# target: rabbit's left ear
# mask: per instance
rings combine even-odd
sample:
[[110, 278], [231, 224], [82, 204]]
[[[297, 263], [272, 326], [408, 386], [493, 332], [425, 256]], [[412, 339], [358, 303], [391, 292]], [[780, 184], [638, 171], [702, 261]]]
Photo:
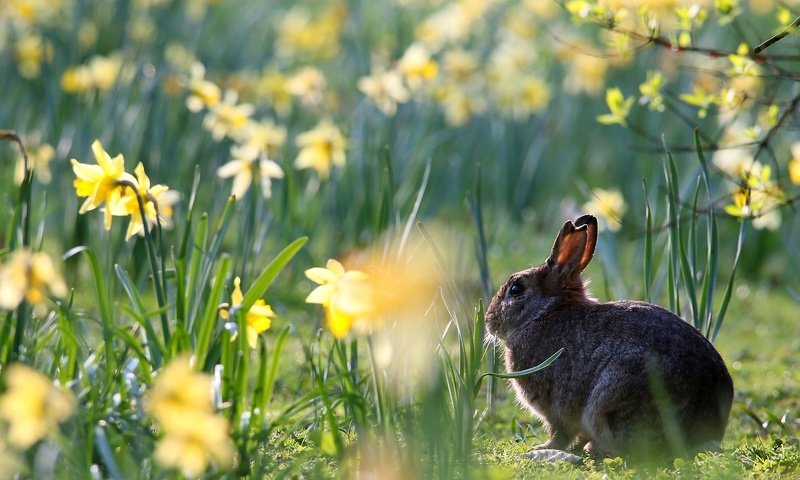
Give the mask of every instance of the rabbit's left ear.
[[595, 251], [597, 241], [598, 227], [597, 219], [592, 215], [583, 215], [576, 220], [575, 223], [576, 227], [586, 226], [587, 241], [579, 264], [579, 268], [581, 271], [586, 268], [592, 259]]
[[564, 274], [579, 273], [582, 269], [580, 267], [587, 243], [587, 227], [584, 225], [578, 227], [571, 221], [567, 221], [562, 228], [557, 237], [553, 245], [547, 264], [551, 267], [557, 270], [559, 274]]
[[597, 239], [597, 221], [595, 217], [590, 215], [585, 215], [574, 221], [566, 221], [554, 243], [547, 264], [552, 267], [557, 267], [561, 274], [581, 273], [593, 258]]

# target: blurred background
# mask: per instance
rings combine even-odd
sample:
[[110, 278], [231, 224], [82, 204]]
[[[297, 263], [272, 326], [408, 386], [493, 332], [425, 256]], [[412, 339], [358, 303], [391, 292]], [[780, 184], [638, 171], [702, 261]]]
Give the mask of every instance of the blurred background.
[[[429, 179], [419, 206], [419, 219], [441, 221], [454, 230], [471, 230], [467, 195], [480, 195], [492, 270], [502, 277], [511, 270], [539, 260], [561, 222], [589, 209], [609, 219], [601, 250], [615, 294], [636, 295], [646, 198], [652, 204], [658, 224], [664, 224], [664, 146], [673, 150], [686, 198], [692, 193], [698, 169], [692, 130], [699, 127], [710, 157], [713, 147], [750, 144], [750, 151], [737, 155], [752, 158], [768, 107], [790, 101], [794, 83], [784, 76], [731, 78], [725, 51], [734, 52], [741, 43], [756, 44], [791, 19], [792, 3], [758, 0], [735, 2], [738, 15], [726, 17], [712, 2], [696, 2], [698, 10], [678, 15], [679, 2], [599, 2], [628, 8], [630, 20], [644, 4], [657, 14], [664, 37], [680, 42], [682, 33], [690, 32], [692, 44], [712, 45], [722, 53], [679, 51], [597, 27], [584, 9], [596, 2], [512, 1], [382, 1], [270, 2], [185, 0], [91, 1], [4, 0], [0, 16], [1, 126], [19, 131], [42, 168], [37, 169], [35, 195], [46, 195], [49, 201], [37, 211], [48, 248], [56, 250], [97, 242], [97, 221], [78, 216], [69, 160], [89, 161], [92, 141], [99, 138], [112, 156], [123, 152], [128, 170], [142, 161], [154, 183], [165, 183], [183, 197], [174, 207], [177, 220], [184, 216], [195, 172], [201, 177], [197, 200], [200, 210], [222, 209], [232, 181], [215, 172], [234, 155], [230, 147], [243, 143], [234, 126], [213, 127], [216, 104], [249, 105], [243, 116], [262, 125], [261, 134], [270, 138], [269, 155], [287, 175], [272, 182], [271, 197], [258, 206], [258, 225], [277, 224], [265, 238], [280, 240], [310, 232], [315, 255], [332, 255], [375, 240], [381, 198], [389, 187], [394, 217], [408, 218], [429, 166]], [[743, 279], [784, 287], [797, 283], [796, 221], [790, 204], [748, 233], [742, 259]], [[328, 121], [343, 140], [343, 161], [326, 176], [293, 167], [302, 148], [300, 135]], [[771, 174], [781, 187], [790, 187], [788, 168], [795, 129], [793, 113], [758, 162], [775, 165]], [[607, 113], [606, 92], [613, 86], [635, 101], [625, 125], [602, 125], [596, 117]], [[15, 149], [2, 148], [2, 200], [8, 204], [20, 175]], [[718, 169], [713, 179], [715, 204], [698, 207], [723, 209], [737, 180]], [[722, 259], [732, 257], [736, 242], [736, 218], [720, 214]], [[733, 108], [711, 98], [728, 87], [745, 100]], [[186, 102], [193, 89], [211, 88], [209, 103]], [[651, 79], [647, 72], [658, 72], [654, 102], [639, 87]], [[791, 52], [798, 46], [792, 36], [778, 46]], [[8, 225], [10, 212], [4, 208], [0, 220]]]

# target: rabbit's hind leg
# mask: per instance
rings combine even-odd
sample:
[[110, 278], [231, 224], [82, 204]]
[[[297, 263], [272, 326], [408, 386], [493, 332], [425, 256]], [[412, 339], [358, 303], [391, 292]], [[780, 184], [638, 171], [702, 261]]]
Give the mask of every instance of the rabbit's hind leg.
[[588, 398], [582, 417], [583, 428], [591, 441], [587, 446], [594, 456], [624, 456], [632, 448], [641, 448], [653, 440], [646, 430], [651, 427], [660, 423], [657, 410], [653, 406], [646, 377], [633, 371], [623, 372], [618, 365], [602, 374]]

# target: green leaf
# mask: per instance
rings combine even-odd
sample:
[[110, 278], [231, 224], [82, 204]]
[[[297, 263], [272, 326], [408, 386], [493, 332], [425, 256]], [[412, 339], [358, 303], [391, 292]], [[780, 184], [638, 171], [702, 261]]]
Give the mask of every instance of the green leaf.
[[247, 312], [253, 305], [264, 293], [275, 279], [280, 272], [304, 245], [308, 241], [308, 237], [300, 237], [283, 249], [261, 273], [253, 282], [244, 295], [241, 307], [242, 311]]
[[518, 378], [532, 374], [541, 370], [549, 366], [564, 352], [565, 348], [563, 347], [557, 351], [541, 363], [533, 367], [524, 370], [513, 372], [504, 373], [496, 372], [488, 372], [483, 374], [479, 377], [475, 386], [476, 392], [480, 387], [481, 382], [486, 376], [490, 377], [508, 379]]
[[147, 345], [153, 358], [148, 358], [148, 363], [151, 363], [154, 369], [158, 369], [163, 364], [162, 360], [163, 356], [163, 346], [158, 342], [158, 337], [146, 311], [141, 295], [138, 290], [132, 283], [127, 273], [120, 265], [116, 264], [114, 268], [117, 275], [134, 308], [135, 316], [144, 329], [147, 336]]

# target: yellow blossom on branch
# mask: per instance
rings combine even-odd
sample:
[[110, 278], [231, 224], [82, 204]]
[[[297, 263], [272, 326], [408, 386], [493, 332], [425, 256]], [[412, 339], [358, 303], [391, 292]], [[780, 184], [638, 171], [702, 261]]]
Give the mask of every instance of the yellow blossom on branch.
[[[251, 307], [246, 314], [247, 336], [247, 340], [250, 347], [255, 349], [257, 347], [258, 335], [271, 328], [271, 318], [277, 317], [270, 305], [266, 304], [265, 300], [259, 298]], [[231, 295], [231, 306], [223, 305], [220, 315], [225, 319], [229, 319], [229, 309], [232, 307], [240, 307], [244, 297], [240, 284], [240, 278], [237, 276], [234, 280], [234, 289]]]
[[106, 230], [110, 230], [113, 213], [125, 215], [125, 206], [120, 204], [122, 192], [119, 182], [124, 180], [135, 184], [136, 179], [124, 171], [124, 157], [120, 154], [113, 158], [105, 151], [99, 140], [95, 140], [92, 145], [92, 149], [97, 165], [83, 164], [74, 159], [71, 160], [76, 179], [73, 183], [77, 196], [87, 198], [78, 212], [82, 214], [105, 204], [104, 219], [104, 226]]
[[323, 120], [313, 129], [298, 135], [296, 143], [300, 150], [294, 164], [297, 169], [314, 168], [322, 179], [327, 179], [330, 174], [331, 166], [343, 167], [346, 161], [345, 152], [346, 141], [337, 127], [327, 120]]
[[48, 291], [57, 297], [63, 297], [67, 292], [67, 288], [49, 256], [44, 252], [32, 253], [26, 249], [19, 249], [10, 254], [7, 260], [0, 265], [0, 309], [13, 310], [24, 300], [33, 305], [39, 305], [45, 302]]
[[785, 201], [785, 194], [781, 188], [771, 177], [771, 168], [754, 160], [749, 167], [742, 172], [743, 184], [735, 190], [731, 196], [732, 204], [725, 206], [725, 212], [732, 216], [744, 218], [752, 218], [753, 228], [760, 229], [777, 230], [782, 222], [779, 208]]
[[709, 94], [700, 85], [696, 85], [694, 88], [692, 93], [688, 94], [681, 94], [679, 97], [681, 101], [690, 105], [698, 107], [698, 118], [706, 118], [709, 108], [715, 104], [719, 104], [721, 100], [718, 94]]
[[182, 356], [175, 359], [159, 373], [147, 397], [145, 406], [147, 410], [160, 426], [162, 437], [156, 446], [155, 459], [160, 465], [167, 468], [178, 468], [187, 477], [198, 477], [212, 465], [224, 469], [233, 465], [234, 450], [229, 435], [229, 424], [227, 420], [215, 414], [212, 399], [212, 381], [209, 375], [197, 372], [193, 369], [187, 356]]
[[13, 364], [7, 368], [4, 380], [7, 389], [0, 399], [0, 418], [9, 424], [8, 443], [25, 450], [46, 436], [56, 432], [59, 424], [66, 420], [73, 412], [76, 402], [71, 392], [55, 385], [48, 377], [25, 365]]
[[641, 93], [640, 103], [649, 105], [649, 109], [661, 112], [665, 110], [664, 100], [661, 91], [665, 81], [663, 74], [658, 71], [648, 71], [646, 79], [639, 87], [640, 95]]
[[626, 99], [619, 88], [609, 88], [606, 93], [606, 102], [611, 113], [601, 115], [597, 117], [597, 121], [605, 125], [619, 124], [623, 126], [627, 126], [627, 119], [635, 98], [631, 97]]

